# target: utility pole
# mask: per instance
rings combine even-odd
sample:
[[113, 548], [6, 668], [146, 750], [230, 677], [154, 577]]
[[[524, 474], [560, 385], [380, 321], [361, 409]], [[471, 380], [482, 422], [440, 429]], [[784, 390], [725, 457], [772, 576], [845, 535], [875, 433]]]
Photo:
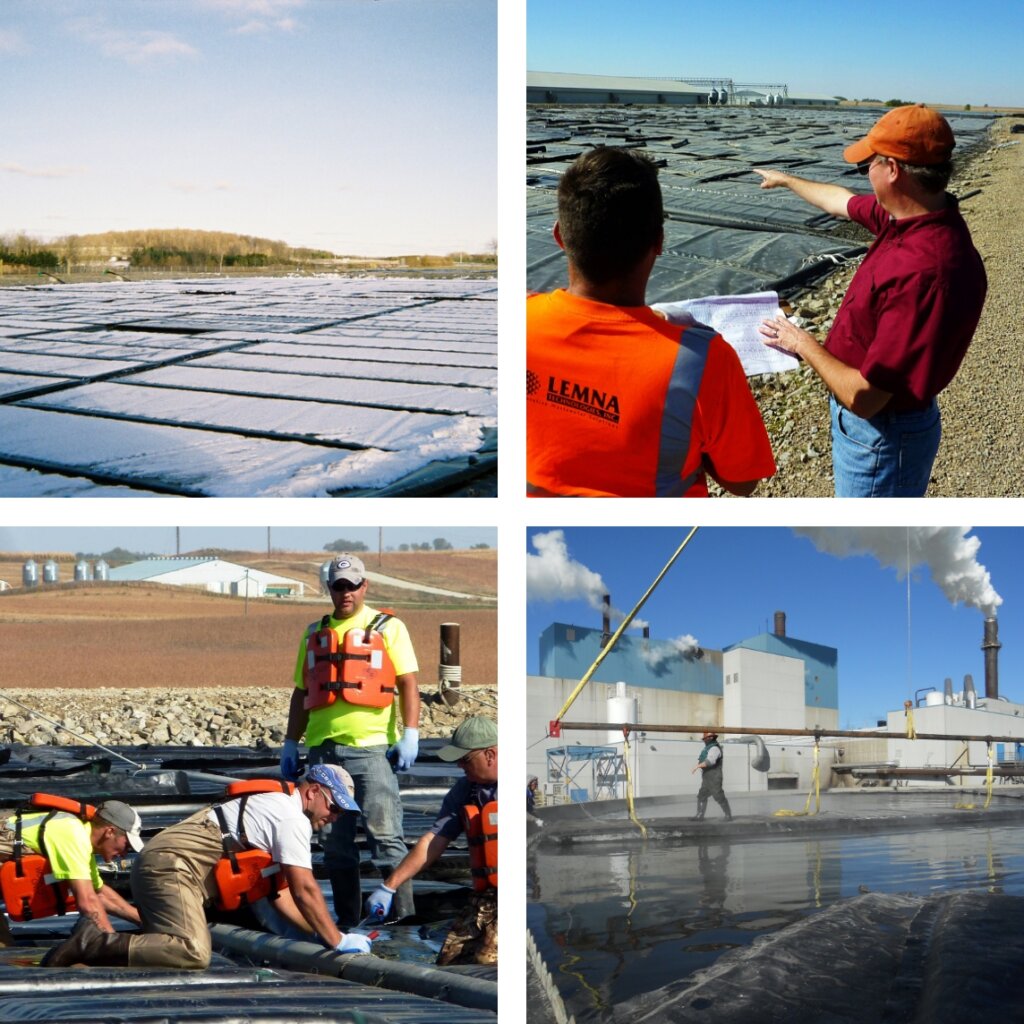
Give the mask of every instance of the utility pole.
[[267, 526], [267, 553], [268, 559], [271, 555], [271, 527]]
[[180, 556], [180, 527], [176, 527], [176, 556]]
[[378, 568], [382, 567], [383, 538], [383, 528], [381, 525], [379, 528], [378, 553]]

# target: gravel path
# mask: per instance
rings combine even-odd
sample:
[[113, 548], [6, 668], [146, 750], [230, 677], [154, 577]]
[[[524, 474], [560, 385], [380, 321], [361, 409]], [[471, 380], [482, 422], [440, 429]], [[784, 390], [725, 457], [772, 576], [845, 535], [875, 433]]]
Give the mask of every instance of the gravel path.
[[[943, 422], [943, 437], [928, 491], [929, 496], [1013, 497], [1024, 493], [1024, 453], [1021, 424], [1024, 419], [1024, 250], [1024, 135], [1010, 133], [1013, 125], [1024, 124], [1023, 118], [1003, 117], [994, 122], [989, 150], [973, 158], [956, 176], [950, 190], [962, 196], [980, 187], [981, 193], [964, 201], [961, 208], [986, 267], [990, 287], [981, 321], [963, 366], [939, 400]], [[827, 390], [809, 366], [790, 373], [751, 378], [751, 384], [769, 431], [780, 472], [757, 489], [757, 496], [813, 497], [832, 496]], [[795, 312], [809, 321], [808, 329], [824, 338], [856, 267], [844, 267], [794, 303]]]

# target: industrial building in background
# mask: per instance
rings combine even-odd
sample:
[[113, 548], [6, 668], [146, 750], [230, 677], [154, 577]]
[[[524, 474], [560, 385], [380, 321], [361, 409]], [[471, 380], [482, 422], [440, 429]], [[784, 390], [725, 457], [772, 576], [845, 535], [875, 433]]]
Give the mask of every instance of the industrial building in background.
[[679, 79], [672, 77], [634, 77], [527, 71], [527, 104], [546, 104], [728, 106], [760, 106], [771, 107], [794, 106], [839, 106], [838, 97], [806, 94], [791, 94], [787, 85], [779, 83], [741, 83], [728, 77]]
[[215, 557], [160, 557], [145, 559], [109, 570], [109, 579], [114, 582], [139, 581], [203, 589], [215, 593], [235, 596], [262, 597], [303, 597], [305, 588], [303, 582], [255, 569]]
[[[576, 700], [566, 722], [608, 722], [608, 730], [567, 730], [559, 736], [548, 735], [549, 725], [611, 636], [608, 612], [600, 629], [553, 623], [540, 636], [540, 675], [527, 678], [527, 770], [541, 779], [545, 804], [624, 798], [628, 772], [636, 797], [669, 797], [690, 789], [688, 772], [701, 748], [700, 734], [661, 732], [658, 727], [688, 724], [717, 728], [724, 743], [724, 786], [729, 793], [808, 789], [812, 785], [815, 737], [796, 733], [820, 730], [820, 787], [854, 785], [977, 786], [989, 762], [989, 745], [983, 737], [1021, 737], [992, 744], [997, 774], [1024, 773], [1024, 706], [999, 695], [997, 619], [984, 621], [984, 698], [977, 694], [970, 674], [957, 692], [950, 677], [943, 686], [918, 689], [913, 700], [878, 723], [882, 735], [828, 737], [839, 730], [839, 650], [788, 635], [784, 612], [775, 612], [773, 629], [714, 651], [687, 642], [623, 635]], [[911, 724], [917, 733], [980, 737], [969, 741], [908, 738]], [[765, 739], [724, 731], [728, 727], [765, 731]], [[623, 736], [625, 722], [637, 727]], [[893, 706], [904, 703], [894, 691]], [[793, 736], [776, 734], [792, 728]]]

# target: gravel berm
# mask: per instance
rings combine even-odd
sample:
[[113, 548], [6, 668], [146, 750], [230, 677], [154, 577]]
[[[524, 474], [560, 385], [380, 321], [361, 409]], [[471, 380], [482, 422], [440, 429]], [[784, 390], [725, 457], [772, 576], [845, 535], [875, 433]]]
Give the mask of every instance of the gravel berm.
[[[1019, 497], [1024, 491], [1024, 389], [1024, 214], [1024, 117], [1000, 117], [993, 123], [987, 148], [969, 157], [956, 170], [949, 190], [962, 198], [961, 209], [987, 269], [988, 293], [979, 328], [957, 376], [939, 398], [943, 434], [927, 496], [954, 497]], [[827, 497], [833, 495], [827, 389], [809, 367], [802, 365], [797, 371], [749, 378], [767, 427], [779, 469], [774, 479], [758, 486], [755, 497]], [[807, 293], [793, 300], [794, 312], [807, 321], [806, 327], [823, 341], [856, 266], [844, 266]], [[864, 241], [871, 239], [866, 231], [846, 225], [846, 232], [861, 230]]]

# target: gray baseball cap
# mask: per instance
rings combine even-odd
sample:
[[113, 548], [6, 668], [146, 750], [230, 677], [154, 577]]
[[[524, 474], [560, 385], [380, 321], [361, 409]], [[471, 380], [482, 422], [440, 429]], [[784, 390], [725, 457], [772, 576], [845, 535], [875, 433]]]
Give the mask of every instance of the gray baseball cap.
[[108, 823], [122, 830], [127, 834], [129, 844], [137, 853], [143, 849], [143, 841], [141, 833], [141, 819], [138, 813], [126, 803], [114, 800], [109, 800], [99, 805], [97, 809], [97, 816], [101, 818]]
[[365, 568], [363, 562], [355, 555], [344, 553], [332, 560], [328, 572], [327, 580], [330, 587], [339, 580], [345, 580], [353, 584], [360, 585], [365, 579]]
[[496, 723], [486, 716], [472, 716], [463, 721], [455, 730], [451, 738], [450, 744], [442, 748], [438, 753], [439, 758], [446, 761], [458, 761], [472, 751], [497, 746], [498, 742], [498, 735]]

